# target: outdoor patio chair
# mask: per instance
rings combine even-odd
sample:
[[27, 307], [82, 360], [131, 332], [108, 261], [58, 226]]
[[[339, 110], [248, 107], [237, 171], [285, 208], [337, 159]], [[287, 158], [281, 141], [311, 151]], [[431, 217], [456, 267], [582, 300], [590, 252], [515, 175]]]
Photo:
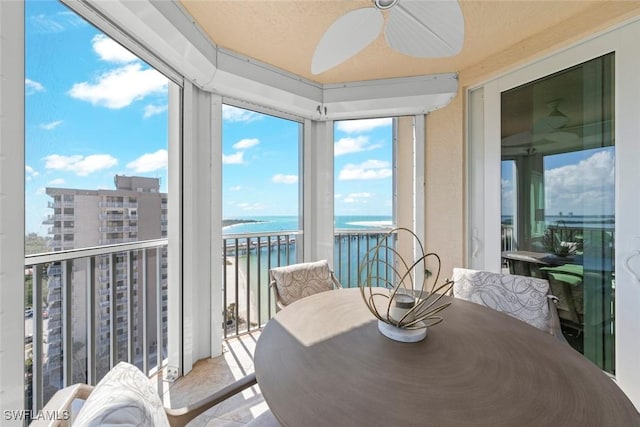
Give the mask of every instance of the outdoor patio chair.
[[276, 267], [269, 270], [270, 284], [276, 304], [276, 311], [304, 297], [325, 291], [342, 288], [334, 273], [325, 259], [320, 261], [294, 264], [288, 266]]
[[[55, 414], [55, 417], [49, 416], [38, 418], [30, 424], [30, 427], [53, 427], [73, 425], [75, 427], [129, 425], [155, 427], [182, 427], [207, 410], [229, 398], [257, 384], [254, 372], [217, 391], [196, 403], [183, 408], [171, 409], [164, 406], [151, 381], [135, 366], [125, 362], [120, 362], [106, 374], [96, 386], [78, 383], [64, 388], [55, 393], [43, 409], [41, 414]], [[254, 420], [260, 426], [279, 426], [272, 414], [268, 411]], [[247, 425], [254, 425], [253, 421]]]
[[548, 280], [517, 275], [505, 274], [459, 268], [454, 268], [452, 279], [454, 281], [453, 290], [454, 297], [483, 305], [512, 316], [552, 335], [562, 341], [566, 341], [562, 333], [556, 305], [558, 299], [549, 292], [550, 288]]

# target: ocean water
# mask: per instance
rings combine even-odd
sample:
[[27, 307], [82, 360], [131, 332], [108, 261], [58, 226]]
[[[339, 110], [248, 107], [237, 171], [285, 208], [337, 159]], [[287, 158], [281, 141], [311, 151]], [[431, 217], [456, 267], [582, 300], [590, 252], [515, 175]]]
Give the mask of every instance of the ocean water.
[[[233, 234], [256, 233], [284, 231], [294, 231], [299, 230], [298, 218], [294, 216], [256, 216], [252, 217], [238, 218], [238, 220], [247, 220], [252, 222], [240, 223], [228, 226], [223, 228], [223, 235]], [[392, 224], [392, 218], [389, 216], [373, 216], [336, 216], [334, 220], [334, 225], [336, 230], [363, 230], [361, 229], [389, 228]]]
[[[240, 280], [248, 281], [251, 292], [251, 306], [260, 305], [261, 318], [259, 322], [266, 322], [270, 297], [268, 272], [269, 268], [282, 265], [288, 265], [297, 262], [298, 242], [291, 237], [290, 243], [277, 244], [277, 237], [272, 237], [272, 244], [270, 248], [263, 245], [267, 238], [262, 239], [263, 246], [258, 250], [255, 246], [248, 252], [242, 247], [237, 255], [233, 246], [238, 234], [294, 231], [298, 230], [297, 218], [288, 216], [278, 217], [245, 217], [257, 222], [241, 223], [223, 228], [223, 237], [228, 239], [227, 257], [232, 260], [237, 259]], [[337, 231], [379, 230], [380, 234], [344, 237], [334, 240], [334, 260], [331, 260], [336, 274], [344, 287], [359, 286], [359, 263], [366, 255], [368, 251], [373, 249], [393, 223], [390, 216], [340, 216], [335, 218], [335, 227]], [[246, 312], [246, 297], [240, 296], [239, 307]], [[382, 266], [382, 271], [377, 271], [382, 277], [386, 276], [386, 270]], [[245, 238], [239, 238], [240, 246], [247, 242]], [[235, 286], [232, 282], [227, 286]], [[254, 237], [251, 242], [257, 242]]]
[[[569, 228], [584, 228], [588, 229], [592, 228], [615, 229], [615, 215], [547, 215], [545, 218], [545, 227], [562, 226]], [[502, 225], [513, 225], [513, 215], [502, 215], [501, 220]]]

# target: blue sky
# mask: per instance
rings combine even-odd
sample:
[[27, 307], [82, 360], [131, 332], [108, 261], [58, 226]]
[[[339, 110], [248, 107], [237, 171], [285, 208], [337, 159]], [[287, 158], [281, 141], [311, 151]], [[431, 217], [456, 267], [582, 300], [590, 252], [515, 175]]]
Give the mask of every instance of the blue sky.
[[[223, 130], [223, 191], [224, 207], [223, 214], [225, 218], [244, 218], [249, 216], [282, 215], [298, 215], [299, 160], [300, 153], [299, 134], [299, 123], [244, 110], [228, 109], [225, 115]], [[334, 169], [335, 215], [392, 215], [392, 145], [392, 119], [379, 119], [357, 120], [336, 122], [334, 134]]]
[[[47, 229], [41, 221], [53, 211], [46, 206], [51, 199], [45, 194], [45, 187], [93, 189], [114, 189], [113, 179], [116, 174], [160, 177], [162, 192], [167, 190], [167, 106], [168, 80], [58, 2], [27, 0], [26, 5], [26, 177], [26, 230], [45, 235]], [[270, 215], [294, 215], [298, 214], [299, 146], [299, 123], [225, 106], [223, 113], [223, 215], [227, 218]], [[391, 119], [337, 122], [335, 129], [335, 211], [337, 215], [391, 215]]]

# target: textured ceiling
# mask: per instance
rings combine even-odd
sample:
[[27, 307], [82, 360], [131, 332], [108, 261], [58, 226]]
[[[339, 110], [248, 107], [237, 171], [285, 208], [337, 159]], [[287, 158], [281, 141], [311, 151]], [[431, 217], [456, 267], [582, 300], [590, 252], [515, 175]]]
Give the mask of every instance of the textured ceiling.
[[328, 27], [338, 18], [353, 9], [372, 6], [369, 0], [179, 0], [183, 6], [215, 44], [221, 47], [261, 61], [319, 83], [335, 83], [461, 71], [524, 40], [542, 33], [548, 28], [572, 24], [572, 19], [591, 8], [600, 7], [605, 3], [612, 5], [616, 2], [580, 1], [524, 1], [518, 0], [502, 1], [462, 0], [460, 4], [465, 21], [465, 38], [462, 52], [454, 57], [430, 59], [408, 57], [387, 47], [382, 34], [370, 45], [354, 57], [330, 70], [318, 75], [311, 74], [311, 60], [316, 45]]

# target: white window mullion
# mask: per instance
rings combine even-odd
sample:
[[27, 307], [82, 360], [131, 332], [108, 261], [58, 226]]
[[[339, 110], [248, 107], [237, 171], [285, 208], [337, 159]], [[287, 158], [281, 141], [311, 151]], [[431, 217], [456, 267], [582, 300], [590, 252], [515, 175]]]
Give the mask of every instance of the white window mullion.
[[[1, 2], [0, 3], [0, 408], [7, 410], [24, 410], [24, 311], [24, 287], [19, 285], [24, 282], [24, 201], [25, 187], [24, 180], [25, 172], [24, 151], [25, 145], [24, 122], [24, 84], [25, 80], [24, 57], [25, 48], [24, 31], [24, 2]], [[16, 417], [13, 421], [3, 418], [3, 425], [23, 425]]]
[[333, 225], [334, 209], [334, 178], [333, 121], [322, 122], [305, 120], [304, 143], [303, 187], [304, 199], [303, 204], [304, 260], [311, 261], [325, 259], [333, 265], [334, 231]]

